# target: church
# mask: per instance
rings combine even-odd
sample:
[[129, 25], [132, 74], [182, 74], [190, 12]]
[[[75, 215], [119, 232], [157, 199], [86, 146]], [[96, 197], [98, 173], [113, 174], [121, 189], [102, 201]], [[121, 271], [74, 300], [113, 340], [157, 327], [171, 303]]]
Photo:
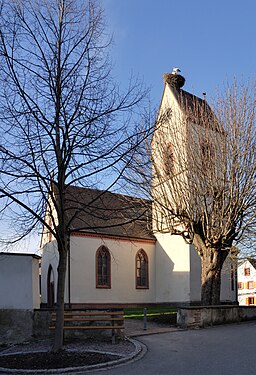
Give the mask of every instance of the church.
[[[87, 203], [87, 209], [75, 218], [74, 229], [70, 227], [70, 249], [66, 275], [65, 304], [73, 307], [106, 306], [116, 307], [134, 305], [164, 304], [182, 305], [199, 303], [201, 294], [201, 260], [192, 244], [184, 240], [184, 236], [178, 235], [169, 230], [164, 214], [159, 215], [159, 209], [153, 200], [159, 196], [159, 182], [153, 173], [152, 185], [152, 201], [104, 191], [73, 186], [68, 188], [69, 199], [77, 205], [81, 202]], [[173, 171], [176, 149], [182, 150], [185, 154], [184, 137], [188, 136], [187, 130], [182, 130], [184, 115], [193, 129], [197, 128], [201, 109], [210, 116], [215, 116], [206, 101], [182, 89], [184, 79], [176, 68], [171, 74], [166, 74], [164, 78], [164, 88], [158, 116], [158, 126], [165, 132], [171, 129], [172, 145], [167, 147], [167, 153], [163, 154], [158, 146], [158, 137], [155, 130], [152, 140], [152, 151], [154, 164], [168, 176]], [[41, 271], [41, 291], [42, 305], [51, 307], [56, 302], [58, 255], [56, 242], [49, 233], [42, 234], [41, 246], [42, 250]], [[236, 301], [236, 289], [231, 265], [227, 259], [222, 270], [221, 301], [231, 303]], [[190, 109], [190, 116], [185, 115], [184, 101]]]

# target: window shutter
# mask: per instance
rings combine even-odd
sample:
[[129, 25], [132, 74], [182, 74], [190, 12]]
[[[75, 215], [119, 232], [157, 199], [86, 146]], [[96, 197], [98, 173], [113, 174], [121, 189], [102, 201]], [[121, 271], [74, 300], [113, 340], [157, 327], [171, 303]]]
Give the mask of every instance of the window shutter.
[[256, 282], [254, 280], [253, 285], [253, 287], [256, 288]]
[[244, 289], [244, 283], [242, 281], [241, 285], [241, 289]]
[[249, 299], [247, 298], [245, 299], [246, 305], [249, 305]]

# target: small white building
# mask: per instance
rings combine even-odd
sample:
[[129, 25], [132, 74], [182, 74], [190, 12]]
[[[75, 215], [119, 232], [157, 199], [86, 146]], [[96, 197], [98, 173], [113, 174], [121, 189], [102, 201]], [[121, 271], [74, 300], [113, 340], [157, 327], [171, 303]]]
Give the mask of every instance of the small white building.
[[256, 305], [256, 259], [251, 258], [247, 258], [247, 259], [241, 262], [238, 266], [237, 274], [238, 288], [238, 299], [239, 305], [254, 306]]
[[11, 309], [32, 310], [40, 307], [39, 275], [39, 263], [40, 257], [34, 254], [1, 252], [0, 255], [0, 309]]

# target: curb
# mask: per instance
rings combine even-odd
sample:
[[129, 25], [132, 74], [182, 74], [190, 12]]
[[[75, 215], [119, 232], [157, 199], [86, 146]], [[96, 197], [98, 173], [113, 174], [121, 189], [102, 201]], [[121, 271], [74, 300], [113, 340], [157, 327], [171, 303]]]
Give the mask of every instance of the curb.
[[[37, 375], [50, 374], [83, 374], [86, 372], [94, 372], [92, 371], [107, 369], [121, 366], [125, 364], [134, 362], [141, 359], [145, 355], [147, 351], [147, 347], [139, 341], [129, 338], [125, 338], [129, 341], [135, 346], [134, 352], [129, 355], [113, 361], [98, 364], [89, 366], [84, 366], [64, 368], [54, 369], [39, 370], [17, 369], [11, 369], [0, 367], [0, 374], [4, 375], [11, 374], [21, 375], [28, 374], [32, 375], [33, 374]], [[95, 351], [93, 352], [104, 353], [106, 352], [100, 351]], [[109, 352], [105, 354], [114, 354]]]

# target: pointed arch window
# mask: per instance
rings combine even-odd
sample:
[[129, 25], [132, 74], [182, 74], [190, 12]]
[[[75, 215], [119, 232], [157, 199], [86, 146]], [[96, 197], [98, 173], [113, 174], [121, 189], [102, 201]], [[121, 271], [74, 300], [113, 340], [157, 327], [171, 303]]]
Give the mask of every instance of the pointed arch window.
[[148, 271], [148, 258], [146, 252], [142, 249], [141, 249], [137, 252], [136, 257], [136, 288], [139, 289], [147, 289], [149, 288]]
[[214, 151], [213, 146], [210, 141], [206, 140], [202, 140], [204, 141], [201, 141], [201, 152], [202, 168], [207, 170], [210, 168], [212, 168], [214, 161]]
[[173, 175], [174, 171], [174, 156], [173, 145], [170, 143], [168, 143], [164, 151], [163, 158], [164, 170], [165, 174], [169, 177]]
[[102, 246], [97, 250], [96, 255], [96, 288], [111, 288], [111, 268], [110, 253], [107, 247], [103, 246]]
[[53, 269], [50, 263], [48, 270], [47, 279], [47, 303], [48, 307], [53, 307], [55, 302], [54, 291], [54, 274]]

